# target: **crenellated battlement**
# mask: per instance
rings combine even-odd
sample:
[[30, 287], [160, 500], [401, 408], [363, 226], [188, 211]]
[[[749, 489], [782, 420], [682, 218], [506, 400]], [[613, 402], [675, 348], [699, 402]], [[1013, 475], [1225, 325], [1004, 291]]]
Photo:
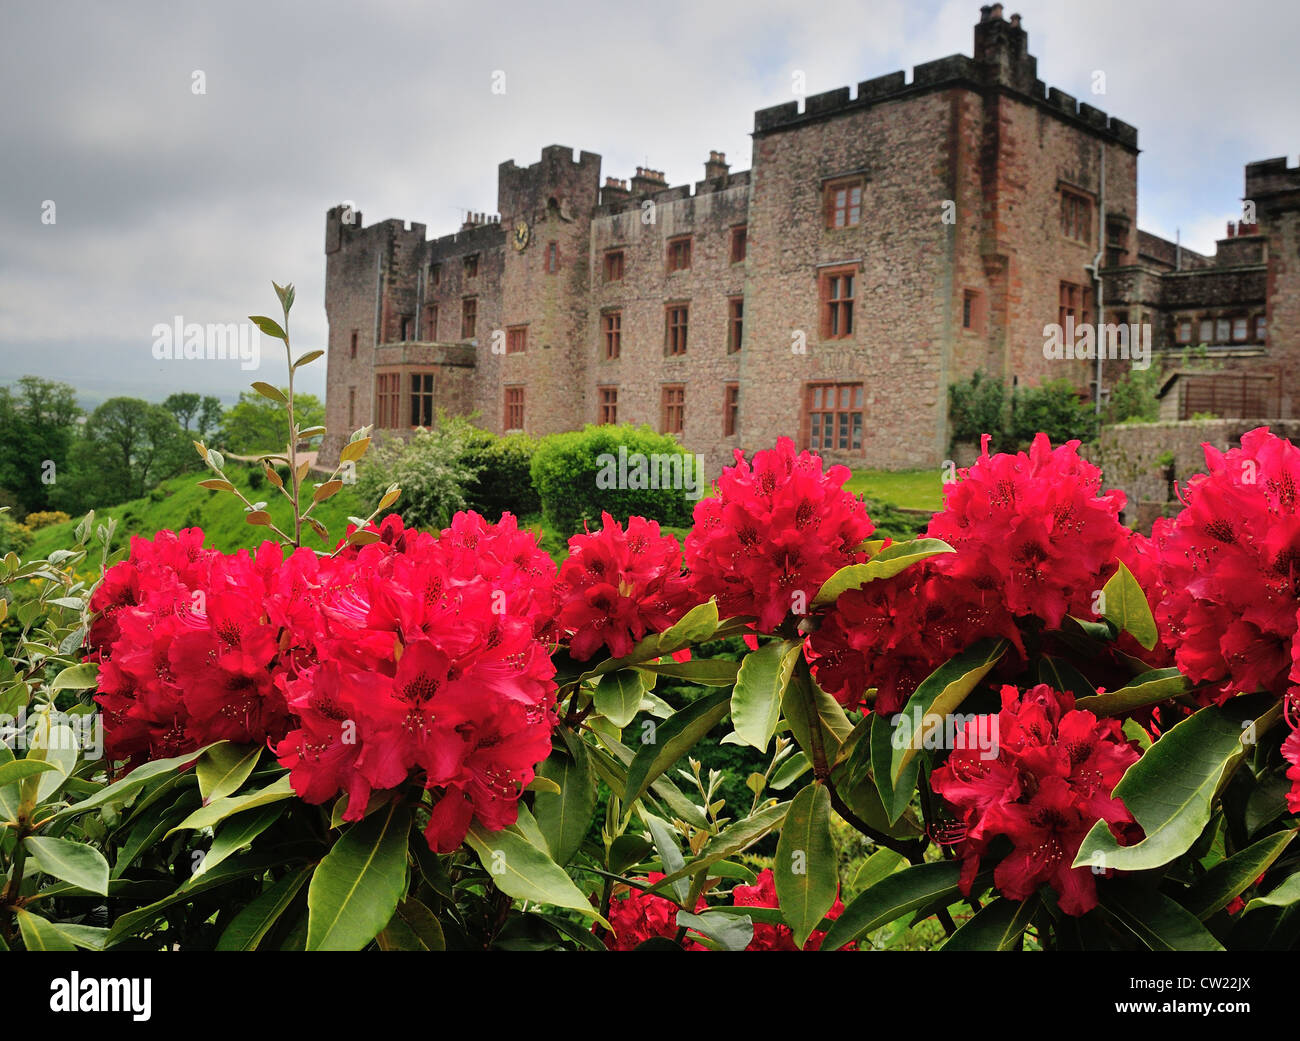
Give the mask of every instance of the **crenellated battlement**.
[[1247, 164], [1245, 168], [1245, 198], [1256, 201], [1300, 191], [1300, 164], [1294, 167], [1288, 166], [1288, 157], [1278, 157]]
[[859, 82], [854, 93], [848, 85], [755, 112], [754, 135], [759, 136], [931, 91], [961, 87], [984, 93], [999, 91], [1019, 96], [1133, 150], [1137, 148], [1136, 128], [1056, 88], [1049, 88], [1037, 76], [1037, 59], [1028, 53], [1027, 35], [1017, 14], [1003, 20], [1001, 3], [981, 8], [981, 22], [975, 26], [975, 57], [956, 54], [914, 66], [909, 80], [906, 71], [900, 70]]

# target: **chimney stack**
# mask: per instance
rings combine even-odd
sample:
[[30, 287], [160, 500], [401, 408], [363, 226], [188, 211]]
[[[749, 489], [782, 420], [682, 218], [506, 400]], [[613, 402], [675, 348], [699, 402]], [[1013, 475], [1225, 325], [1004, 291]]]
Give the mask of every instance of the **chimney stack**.
[[646, 195], [667, 188], [664, 172], [638, 166], [636, 170], [636, 174], [631, 180], [631, 190], [634, 195]]
[[725, 178], [729, 172], [729, 165], [726, 161], [725, 153], [710, 150], [709, 158], [705, 165], [705, 180], [712, 180], [718, 178]]

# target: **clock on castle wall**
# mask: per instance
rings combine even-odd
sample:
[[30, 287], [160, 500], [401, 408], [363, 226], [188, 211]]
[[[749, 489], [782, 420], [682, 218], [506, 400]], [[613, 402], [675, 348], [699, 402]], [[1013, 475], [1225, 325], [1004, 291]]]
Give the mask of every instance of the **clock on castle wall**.
[[522, 251], [526, 248], [530, 241], [531, 231], [529, 225], [526, 220], [520, 219], [515, 225], [513, 231], [513, 243], [516, 251]]

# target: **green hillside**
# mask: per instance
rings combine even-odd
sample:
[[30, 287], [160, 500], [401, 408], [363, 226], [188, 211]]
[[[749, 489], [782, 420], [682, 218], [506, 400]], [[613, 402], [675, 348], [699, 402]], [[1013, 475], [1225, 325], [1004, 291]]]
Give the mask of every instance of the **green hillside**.
[[[198, 526], [205, 531], [205, 544], [227, 552], [257, 546], [268, 537], [267, 529], [246, 524], [242, 506], [235, 496], [198, 487], [197, 482], [210, 474], [192, 472], [162, 483], [146, 497], [96, 511], [97, 517], [113, 516], [119, 522], [114, 545], [124, 546], [131, 535], [151, 536], [155, 531]], [[343, 535], [350, 515], [367, 516], [371, 507], [361, 501], [354, 488], [345, 486], [339, 493], [317, 506], [311, 514], [329, 529], [331, 546]], [[236, 464], [229, 467], [226, 474], [250, 501], [266, 501], [274, 522], [284, 529], [293, 514], [288, 501], [266, 481], [259, 490], [251, 488], [248, 469]], [[71, 544], [78, 516], [70, 522], [47, 527], [36, 532], [34, 546], [24, 556], [32, 560]], [[306, 528], [303, 544], [324, 549], [324, 544]]]

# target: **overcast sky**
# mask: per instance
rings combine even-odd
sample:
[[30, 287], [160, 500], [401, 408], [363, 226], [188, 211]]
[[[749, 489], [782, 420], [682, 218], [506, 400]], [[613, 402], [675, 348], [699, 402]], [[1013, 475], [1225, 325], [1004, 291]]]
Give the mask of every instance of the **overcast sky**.
[[[157, 362], [151, 329], [180, 315], [188, 322], [230, 322], [275, 309], [270, 279], [297, 283], [294, 339], [302, 348], [323, 345], [324, 212], [332, 203], [353, 201], [369, 223], [392, 216], [426, 223], [431, 236], [455, 231], [466, 210], [494, 212], [498, 162], [534, 163], [544, 145], [558, 143], [602, 154], [602, 174], [627, 178], [638, 164], [664, 170], [671, 184], [698, 180], [710, 148], [725, 151], [735, 170], [749, 167], [753, 110], [790, 100], [793, 72], [802, 70], [811, 94], [958, 52], [970, 55], [979, 3], [870, 0], [762, 0], [591, 4], [551, 0], [506, 3], [376, 2], [65, 3], [0, 1], [0, 384], [28, 372], [73, 382], [88, 403], [126, 392], [157, 400], [172, 390], [197, 389], [231, 400], [252, 376], [232, 362]], [[1031, 0], [1019, 7], [1041, 79], [1139, 127], [1139, 225], [1207, 253], [1240, 208], [1244, 163], [1300, 149], [1299, 4], [1106, 0], [1080, 4]], [[1106, 72], [1106, 96], [1091, 97], [1092, 72]], [[319, 363], [307, 389], [323, 392], [324, 365]], [[41, 223], [45, 200], [56, 204], [56, 224]], [[505, 94], [491, 90], [497, 71], [505, 72]], [[281, 370], [268, 364], [259, 377], [277, 381]], [[195, 71], [202, 72], [206, 94], [194, 92]]]

